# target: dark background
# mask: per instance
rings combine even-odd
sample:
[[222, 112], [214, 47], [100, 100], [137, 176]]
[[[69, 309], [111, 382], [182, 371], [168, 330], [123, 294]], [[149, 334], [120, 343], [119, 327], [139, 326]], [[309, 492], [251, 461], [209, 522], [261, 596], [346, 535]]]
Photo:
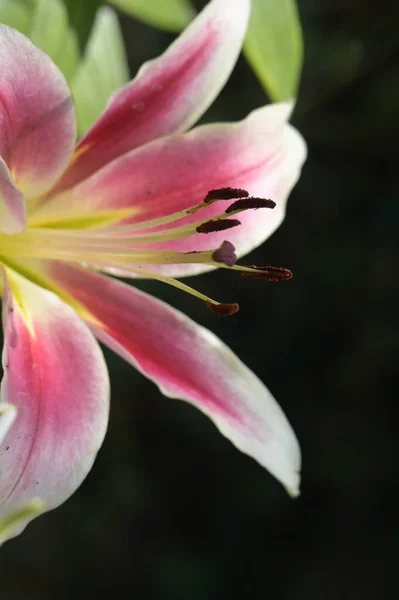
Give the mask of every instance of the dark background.
[[[266, 383], [286, 411], [304, 450], [302, 495], [294, 502], [270, 475], [249, 458], [237, 452], [202, 414], [182, 402], [163, 398], [155, 386], [107, 351], [113, 389], [110, 431], [93, 470], [80, 490], [63, 507], [33, 522], [22, 536], [2, 547], [0, 559], [0, 598], [5, 600], [133, 597], [137, 600], [246, 600], [366, 600], [398, 598], [397, 592], [399, 433], [397, 418], [398, 296], [398, 263], [395, 244], [399, 220], [398, 114], [399, 98], [399, 3], [385, 0], [299, 0], [306, 47], [305, 66], [294, 122], [309, 144], [309, 156], [300, 181], [291, 196], [287, 219], [274, 236], [250, 256], [250, 263], [283, 265], [295, 271], [292, 282], [270, 285], [249, 281], [224, 272], [205, 275], [196, 280], [196, 286], [207, 294], [237, 299], [242, 311], [229, 319], [218, 319], [192, 298], [157, 283], [142, 283], [141, 287], [170, 302], [218, 334]], [[265, 95], [243, 58], [225, 90], [205, 117], [211, 121], [243, 118], [250, 110], [265, 103]], [[144, 60], [160, 53], [174, 37], [125, 17], [121, 18], [133, 74]], [[84, 39], [90, 24], [71, 3], [71, 13]]]

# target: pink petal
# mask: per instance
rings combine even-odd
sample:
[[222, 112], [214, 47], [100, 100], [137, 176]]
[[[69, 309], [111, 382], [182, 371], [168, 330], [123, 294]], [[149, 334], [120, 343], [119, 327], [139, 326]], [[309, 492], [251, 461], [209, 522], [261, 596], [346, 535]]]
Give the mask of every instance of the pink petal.
[[13, 273], [9, 273], [10, 287], [3, 310], [5, 341], [3, 360], [4, 377], [1, 388], [1, 401], [15, 405], [18, 411], [16, 420], [0, 446], [0, 519], [34, 497], [41, 497], [48, 510], [61, 504], [76, 490], [88, 473], [104, 438], [108, 417], [109, 384], [106, 366], [99, 347], [91, 333], [75, 312], [52, 293], [42, 289]]
[[15, 186], [8, 168], [4, 161], [0, 156], [0, 232], [11, 234], [19, 233], [23, 231], [26, 225], [26, 206], [24, 197], [21, 193]]
[[[45, 218], [52, 215], [96, 214], [100, 210], [131, 207], [136, 209], [138, 215], [132, 221], [145, 221], [184, 209], [200, 202], [210, 189], [229, 186], [248, 189], [251, 195], [273, 199], [278, 205], [273, 209], [250, 210], [239, 215], [242, 225], [231, 230], [208, 234], [200, 234], [167, 243], [152, 244], [152, 247], [188, 252], [217, 248], [226, 239], [232, 242], [241, 256], [258, 246], [272, 234], [284, 219], [287, 198], [298, 177], [306, 155], [306, 146], [300, 134], [286, 123], [292, 109], [292, 103], [270, 105], [257, 110], [239, 123], [201, 126], [184, 135], [171, 136], [151, 143], [118, 159], [87, 180], [44, 205], [38, 214]], [[204, 218], [211, 218], [227, 208], [232, 201], [214, 204], [179, 222], [179, 225]], [[208, 270], [200, 265], [184, 265], [158, 266], [163, 272], [180, 276]]]
[[45, 192], [61, 174], [66, 167], [74, 147], [75, 139], [75, 120], [71, 95], [63, 75], [48, 57], [20, 33], [4, 25], [0, 25], [0, 153], [10, 169], [14, 182], [25, 196], [33, 196]]
[[98, 338], [157, 384], [165, 395], [186, 400], [194, 405], [211, 418], [223, 435], [230, 439], [241, 451], [250, 455], [266, 468], [294, 495], [298, 493], [300, 460], [300, 452], [296, 438], [285, 416], [270, 393], [256, 376], [214, 335], [171, 307], [134, 288], [102, 275], [91, 273], [63, 264], [51, 263], [48, 267], [52, 277], [89, 310], [100, 323], [92, 328]]
[[113, 159], [130, 150], [156, 138], [187, 129], [203, 114], [222, 89], [234, 66], [242, 45], [248, 21], [250, 6], [250, 0], [213, 0], [169, 48], [163, 55], [143, 66], [134, 80], [113, 95], [107, 108], [97, 122], [81, 141], [78, 147], [76, 160], [66, 174], [58, 189], [69, 186], [86, 177]]

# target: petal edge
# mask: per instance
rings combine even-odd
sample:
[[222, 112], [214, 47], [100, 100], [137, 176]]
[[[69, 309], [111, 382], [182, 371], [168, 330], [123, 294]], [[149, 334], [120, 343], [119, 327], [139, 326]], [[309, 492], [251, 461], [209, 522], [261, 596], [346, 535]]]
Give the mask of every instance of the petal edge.
[[57, 191], [74, 185], [117, 157], [154, 139], [186, 130], [195, 123], [211, 104], [225, 84], [235, 64], [242, 46], [249, 18], [250, 0], [212, 0], [187, 28], [161, 56], [144, 64], [133, 81], [114, 93], [102, 115], [79, 143], [75, 160], [57, 186]]
[[132, 287], [105, 276], [63, 264], [53, 263], [46, 266], [58, 285], [62, 285], [91, 312], [102, 326], [91, 326], [97, 338], [134, 366], [157, 385], [165, 395], [186, 400], [196, 406], [212, 420], [221, 432], [242, 451], [252, 457], [271, 472], [287, 489], [294, 496], [299, 493], [300, 448], [293, 431], [280, 407], [264, 385], [238, 358], [230, 349], [213, 334], [170, 306]]
[[79, 486], [89, 471], [105, 435], [108, 418], [109, 382], [105, 363], [98, 345], [88, 328], [68, 306], [52, 293], [42, 289], [7, 269], [6, 301], [4, 305], [5, 343], [3, 354], [4, 377], [1, 386], [2, 401], [15, 404], [18, 410], [16, 421], [0, 445], [0, 461], [2, 476], [0, 483], [0, 517], [6, 517], [38, 495], [44, 501], [46, 511], [54, 508], [66, 500]]

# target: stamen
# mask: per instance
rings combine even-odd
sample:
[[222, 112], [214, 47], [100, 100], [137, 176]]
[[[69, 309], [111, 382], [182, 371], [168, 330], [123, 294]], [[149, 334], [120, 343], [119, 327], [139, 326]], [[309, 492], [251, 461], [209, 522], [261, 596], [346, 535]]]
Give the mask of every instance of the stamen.
[[248, 191], [238, 188], [225, 187], [227, 188], [222, 188], [210, 190], [207, 194], [203, 202], [207, 204], [219, 200], [228, 200], [236, 198], [241, 198], [248, 197], [249, 195]]
[[205, 306], [212, 312], [220, 316], [230, 316], [237, 313], [239, 310], [239, 306], [237, 303], [227, 304], [218, 304], [216, 305], [205, 301]]
[[248, 277], [252, 279], [260, 279], [269, 282], [274, 282], [291, 280], [293, 276], [292, 272], [288, 269], [280, 267], [266, 266], [260, 266], [252, 265], [249, 267], [255, 271], [248, 271], [246, 270], [241, 272], [241, 275]]
[[235, 247], [228, 241], [224, 241], [219, 248], [214, 251], [211, 256], [212, 259], [217, 262], [222, 263], [230, 267], [231, 267], [236, 263], [237, 259], [235, 252]]
[[[191, 295], [202, 300], [207, 308], [213, 312], [221, 316], [226, 316], [234, 314], [239, 311], [239, 305], [235, 303], [228, 304], [220, 303], [213, 299], [203, 294], [194, 288], [174, 278], [155, 271], [148, 270], [138, 266], [128, 265], [130, 266], [123, 266], [124, 270], [142, 277], [157, 280], [161, 282], [166, 283]], [[112, 262], [108, 261], [104, 261], [103, 267], [112, 268]], [[120, 268], [119, 264], [115, 263], [115, 268]], [[101, 261], [100, 263], [96, 266], [101, 266]]]
[[268, 208], [272, 209], [277, 205], [273, 200], [253, 197], [246, 198], [240, 199], [230, 205], [225, 211], [226, 215], [236, 211], [241, 211], [251, 209]]
[[241, 224], [240, 220], [234, 219], [230, 219], [220, 220], [214, 219], [206, 222], [197, 227], [196, 230], [199, 233], [208, 233], [221, 231], [235, 227]]
[[[135, 245], [145, 245], [178, 239], [192, 235], [197, 232], [202, 233], [221, 231], [240, 224], [239, 220], [234, 220], [229, 217], [238, 214], [248, 209], [267, 208], [273, 208], [276, 204], [271, 200], [256, 198], [244, 198], [235, 202], [225, 211], [211, 219], [203, 219], [186, 225], [174, 226], [164, 229], [144, 232], [144, 230], [153, 228], [156, 221], [147, 221], [145, 226], [142, 222], [139, 227], [134, 224], [111, 226], [89, 230], [69, 229], [34, 228], [29, 230], [29, 236], [35, 235], [55, 236], [58, 245], [62, 237], [70, 239], [68, 244], [90, 243], [92, 247], [96, 244], [107, 246], [131, 247]], [[177, 222], [183, 217], [180, 213]], [[194, 209], [188, 209], [192, 215]], [[219, 221], [225, 221], [225, 223], [216, 224]], [[156, 220], [157, 226], [161, 224]], [[202, 204], [203, 208], [207, 205]]]
[[[21, 234], [2, 240], [2, 251], [18, 259], [22, 257], [50, 259], [82, 264], [88, 267], [105, 270], [118, 269], [121, 273], [125, 272], [161, 281], [201, 299], [208, 309], [220, 316], [229, 316], [239, 311], [238, 303], [220, 303], [177, 280], [161, 273], [143, 268], [144, 265], [156, 265], [193, 263], [239, 271], [243, 275], [253, 279], [261, 279], [268, 282], [288, 280], [293, 277], [290, 270], [280, 267], [236, 266], [237, 258], [233, 244], [226, 240], [217, 248], [195, 252], [182, 252], [159, 248], [150, 248], [153, 243], [168, 242], [200, 233], [207, 234], [226, 230], [241, 225], [240, 221], [232, 216], [249, 209], [272, 208], [276, 207], [274, 200], [248, 196], [248, 192], [243, 189], [226, 187], [209, 191], [204, 200], [198, 205], [155, 219], [133, 223], [120, 222], [91, 229], [82, 229], [72, 226], [57, 228], [50, 228], [48, 223], [41, 227], [33, 226]], [[191, 219], [190, 223], [176, 223], [213, 203], [225, 200], [234, 200], [226, 210], [222, 210], [211, 218], [205, 216], [202, 220]]]

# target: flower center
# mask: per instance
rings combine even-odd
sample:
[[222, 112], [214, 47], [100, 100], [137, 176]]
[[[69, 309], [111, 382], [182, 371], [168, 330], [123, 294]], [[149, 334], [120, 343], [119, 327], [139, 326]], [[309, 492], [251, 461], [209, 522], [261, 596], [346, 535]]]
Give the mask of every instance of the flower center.
[[[189, 293], [203, 300], [208, 308], [221, 315], [232, 314], [238, 310], [238, 304], [221, 304], [177, 280], [153, 270], [149, 270], [146, 266], [194, 263], [237, 270], [243, 275], [268, 281], [290, 280], [292, 273], [286, 269], [271, 267], [246, 267], [236, 265], [235, 247], [228, 241], [224, 241], [219, 247], [197, 252], [181, 252], [150, 247], [155, 243], [168, 242], [196, 235], [228, 230], [242, 224], [236, 216], [243, 211], [264, 208], [274, 208], [275, 204], [272, 200], [250, 197], [246, 190], [230, 188], [223, 188], [216, 190], [211, 190], [200, 204], [161, 218], [132, 224], [119, 224], [106, 226], [91, 223], [91, 228], [83, 221], [78, 228], [75, 221], [69, 228], [65, 222], [55, 223], [38, 226], [34, 213], [28, 223], [28, 229], [17, 235], [0, 234], [0, 261], [7, 265], [29, 261], [33, 259], [56, 260], [82, 264], [91, 268], [111, 271], [160, 280]], [[184, 225], [176, 225], [182, 218], [192, 215], [214, 203], [236, 199], [216, 217], [200, 220]]]

